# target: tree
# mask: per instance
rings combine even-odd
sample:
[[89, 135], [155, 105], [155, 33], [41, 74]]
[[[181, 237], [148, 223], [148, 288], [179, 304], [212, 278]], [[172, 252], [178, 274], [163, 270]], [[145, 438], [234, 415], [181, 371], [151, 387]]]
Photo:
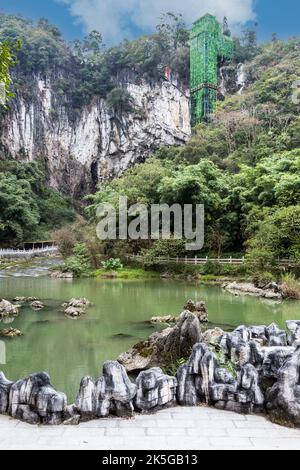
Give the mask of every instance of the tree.
[[183, 47], [188, 45], [189, 38], [189, 34], [182, 14], [176, 14], [169, 12], [161, 16], [161, 22], [157, 26], [157, 30], [158, 34], [162, 36], [164, 40], [168, 42], [170, 47], [176, 49], [179, 47]]
[[16, 59], [15, 54], [21, 45], [20, 41], [17, 42], [14, 47], [7, 41], [5, 42], [0, 42], [0, 105], [5, 106], [8, 99], [14, 95], [11, 92], [10, 88], [12, 81], [10, 73], [10, 69], [15, 63]]

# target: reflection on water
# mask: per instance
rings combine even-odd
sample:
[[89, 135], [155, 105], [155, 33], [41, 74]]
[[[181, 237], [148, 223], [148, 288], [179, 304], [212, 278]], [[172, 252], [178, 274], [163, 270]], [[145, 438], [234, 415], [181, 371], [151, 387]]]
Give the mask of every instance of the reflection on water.
[[[68, 394], [70, 400], [74, 399], [82, 376], [89, 375], [96, 377], [100, 375], [103, 362], [108, 359], [116, 359], [120, 353], [156, 330], [146, 322], [153, 316], [173, 314], [179, 314], [185, 302], [189, 298], [206, 301], [208, 307], [210, 321], [220, 326], [227, 325], [237, 326], [241, 324], [269, 324], [274, 321], [282, 327], [287, 319], [300, 319], [300, 304], [296, 302], [274, 303], [250, 297], [239, 297], [223, 292], [220, 288], [194, 285], [181, 282], [157, 281], [80, 280], [72, 282], [47, 278], [27, 278], [0, 278], [0, 296], [9, 300], [17, 296], [36, 296], [46, 303], [47, 308], [38, 312], [26, 307], [22, 309], [20, 316], [13, 321], [13, 327], [22, 331], [23, 336], [12, 340], [5, 340], [6, 350], [6, 364], [0, 366], [9, 379], [14, 380], [24, 377], [32, 372], [49, 371], [54, 386]], [[60, 305], [73, 297], [87, 297], [93, 304], [86, 314], [77, 320], [66, 319]], [[0, 321], [0, 329], [4, 325]]]

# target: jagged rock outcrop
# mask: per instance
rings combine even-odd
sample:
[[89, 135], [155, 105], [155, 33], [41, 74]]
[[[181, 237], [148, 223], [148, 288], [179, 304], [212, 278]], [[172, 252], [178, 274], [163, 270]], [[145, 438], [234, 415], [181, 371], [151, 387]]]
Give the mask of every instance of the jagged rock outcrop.
[[61, 392], [57, 392], [52, 386], [50, 382], [50, 378], [47, 373], [43, 372], [37, 374], [33, 374], [24, 380], [20, 380], [11, 385], [9, 393], [9, 405], [8, 412], [13, 417], [27, 422], [31, 424], [37, 424], [41, 423], [54, 425], [61, 424], [63, 420], [63, 416], [67, 405], [67, 398], [65, 394]]
[[300, 342], [300, 321], [287, 321], [286, 324], [287, 328], [289, 331], [288, 338], [288, 342], [290, 345], [294, 345], [296, 343]]
[[270, 415], [277, 421], [284, 423], [300, 426], [300, 383], [299, 379], [300, 373], [300, 349], [299, 345], [293, 355], [283, 364], [278, 373], [278, 380], [274, 385], [267, 393], [267, 408]]
[[187, 364], [183, 366], [179, 369], [177, 374], [178, 386], [177, 397], [180, 404], [186, 406], [194, 406], [199, 403], [204, 402], [211, 404], [218, 408], [225, 409], [237, 412], [249, 413], [262, 406], [264, 402], [264, 397], [258, 383], [258, 373], [254, 366], [250, 364], [238, 367], [236, 378], [226, 369], [219, 366], [217, 358], [205, 342], [195, 345], [191, 356]]
[[176, 399], [176, 394], [177, 380], [173, 377], [164, 374], [160, 368], [153, 368], [149, 370], [141, 372], [137, 378], [136, 382], [137, 388], [136, 396], [134, 402], [135, 409], [144, 412], [153, 412], [163, 407], [175, 405]]
[[104, 99], [94, 98], [90, 104], [82, 108], [75, 120], [70, 110], [58, 104], [61, 100], [50, 79], [34, 76], [32, 80], [33, 96], [30, 101], [19, 92], [11, 104], [11, 109], [2, 120], [0, 135], [0, 159], [9, 156], [15, 159], [26, 161], [44, 157], [49, 184], [65, 194], [78, 195], [91, 192], [98, 182], [116, 177], [134, 163], [144, 160], [158, 148], [164, 145], [179, 145], [185, 143], [191, 135], [188, 91], [182, 89], [175, 83], [164, 81], [153, 84], [143, 81], [136, 82], [133, 77], [121, 84], [131, 94], [134, 111], [124, 114], [117, 114], [108, 108]]
[[115, 414], [122, 417], [126, 416], [130, 417], [134, 413], [133, 400], [136, 394], [136, 385], [131, 382], [127, 375], [124, 367], [117, 362], [111, 361], [106, 361], [103, 367], [103, 375], [95, 383], [89, 376], [82, 379], [79, 392], [75, 404], [75, 408], [78, 414], [83, 418], [102, 417], [106, 417], [110, 414]]
[[188, 356], [194, 344], [200, 341], [202, 335], [200, 322], [196, 314], [189, 311], [183, 311], [178, 322], [173, 328], [167, 328], [161, 332], [157, 332], [150, 336], [147, 340], [137, 344], [127, 352], [120, 355], [118, 361], [125, 367], [127, 371], [138, 371], [165, 364], [173, 358], [184, 357]]

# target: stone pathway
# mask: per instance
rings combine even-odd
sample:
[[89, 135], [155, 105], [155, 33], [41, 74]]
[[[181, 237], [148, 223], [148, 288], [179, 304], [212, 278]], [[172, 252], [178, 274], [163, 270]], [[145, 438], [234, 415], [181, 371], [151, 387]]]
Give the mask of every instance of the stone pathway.
[[204, 407], [178, 407], [164, 410], [154, 415], [138, 415], [132, 420], [123, 420], [116, 418], [102, 419], [81, 424], [76, 427], [59, 426], [51, 427], [41, 427], [28, 425], [0, 415], [0, 449], [76, 449], [115, 450], [156, 450], [249, 449], [300, 449], [300, 430], [290, 429], [275, 425], [260, 416], [246, 416]]

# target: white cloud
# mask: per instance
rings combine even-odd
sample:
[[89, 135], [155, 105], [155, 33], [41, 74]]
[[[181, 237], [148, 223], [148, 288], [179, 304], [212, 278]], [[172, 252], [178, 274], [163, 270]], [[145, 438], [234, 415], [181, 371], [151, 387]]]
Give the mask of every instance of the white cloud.
[[177, 13], [182, 13], [187, 23], [190, 24], [204, 14], [209, 13], [215, 15], [220, 19], [227, 16], [231, 25], [235, 28], [244, 23], [255, 18], [254, 9], [254, 4], [255, 0], [55, 0], [69, 5], [71, 15], [75, 17], [77, 22], [83, 25], [86, 31], [96, 30], [101, 31], [107, 44], [115, 44], [123, 39], [132, 37], [132, 31], [135, 27], [147, 32], [153, 30], [158, 22], [161, 14], [171, 11]]

